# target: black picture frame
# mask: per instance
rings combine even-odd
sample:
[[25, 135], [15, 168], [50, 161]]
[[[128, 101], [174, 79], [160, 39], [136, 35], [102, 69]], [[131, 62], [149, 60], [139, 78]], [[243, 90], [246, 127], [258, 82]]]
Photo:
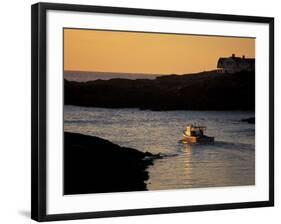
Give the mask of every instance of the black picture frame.
[[[68, 4], [43, 3], [32, 4], [32, 15], [31, 19], [32, 31], [32, 42], [31, 55], [32, 63], [31, 67], [32, 83], [32, 103], [31, 107], [32, 115], [32, 157], [31, 172], [32, 176], [31, 191], [32, 198], [31, 203], [31, 218], [37, 221], [48, 221], [93, 218], [140, 215], [200, 211], [261, 207], [274, 206], [274, 18], [266, 17], [231, 15], [174, 11], [154, 10], [148, 9], [126, 8], [80, 5]], [[269, 193], [269, 201], [261, 201], [237, 203], [215, 204], [189, 206], [167, 207], [138, 209], [120, 210], [96, 212], [91, 212], [50, 215], [46, 213], [46, 143], [46, 129], [47, 125], [46, 118], [46, 52], [46, 12], [49, 10], [58, 10], [82, 12], [95, 12], [130, 15], [155, 16], [181, 18], [204, 19], [208, 20], [246, 22], [263, 23], [269, 25]]]

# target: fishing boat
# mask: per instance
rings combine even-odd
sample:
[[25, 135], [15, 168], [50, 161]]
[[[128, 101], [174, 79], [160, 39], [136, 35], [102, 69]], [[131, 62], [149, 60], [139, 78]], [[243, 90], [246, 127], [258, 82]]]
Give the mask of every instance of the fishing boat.
[[183, 143], [210, 143], [214, 142], [215, 137], [212, 137], [204, 135], [205, 130], [206, 132], [206, 127], [204, 126], [198, 126], [190, 124], [186, 128], [183, 132]]

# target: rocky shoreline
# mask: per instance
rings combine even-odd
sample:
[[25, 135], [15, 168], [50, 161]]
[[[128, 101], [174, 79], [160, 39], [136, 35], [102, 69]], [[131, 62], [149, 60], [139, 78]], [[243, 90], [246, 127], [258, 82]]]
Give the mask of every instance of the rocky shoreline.
[[99, 80], [84, 82], [79, 82], [64, 80], [64, 101], [65, 105], [70, 105], [90, 107], [115, 108], [137, 108], [147, 110], [163, 111], [172, 110], [255, 110], [255, 72], [241, 72], [233, 74], [222, 73], [215, 71], [208, 71], [195, 74], [177, 75], [172, 75], [160, 76], [155, 79], [138, 79], [134, 80], [117, 78], [108, 80]]

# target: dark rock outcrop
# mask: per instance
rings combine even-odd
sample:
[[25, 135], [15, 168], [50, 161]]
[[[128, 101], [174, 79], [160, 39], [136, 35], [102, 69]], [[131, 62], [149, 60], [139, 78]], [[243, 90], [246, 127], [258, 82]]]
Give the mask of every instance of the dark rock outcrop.
[[255, 124], [255, 117], [249, 117], [251, 118], [241, 119], [242, 122], [246, 122], [250, 124]]
[[159, 155], [154, 155], [148, 152], [144, 153], [134, 149], [130, 148], [121, 147], [106, 140], [96, 137], [73, 133], [64, 132], [64, 194], [104, 193], [109, 192], [140, 191], [146, 190], [146, 184], [145, 182], [148, 178], [148, 173], [145, 169], [150, 165], [152, 165], [154, 159], [159, 157]]

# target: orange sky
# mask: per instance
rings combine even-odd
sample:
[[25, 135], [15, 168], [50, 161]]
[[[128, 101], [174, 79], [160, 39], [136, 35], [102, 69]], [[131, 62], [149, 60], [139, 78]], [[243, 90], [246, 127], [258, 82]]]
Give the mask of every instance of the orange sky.
[[255, 57], [255, 39], [251, 38], [241, 38], [191, 35], [162, 34], [127, 32], [89, 30], [73, 29], [64, 29], [64, 70], [90, 71], [109, 72], [139, 73], [162, 74], [172, 74], [170, 73], [180, 74], [197, 72], [215, 69], [218, 58], [222, 56], [227, 57], [234, 53], [238, 56]]

